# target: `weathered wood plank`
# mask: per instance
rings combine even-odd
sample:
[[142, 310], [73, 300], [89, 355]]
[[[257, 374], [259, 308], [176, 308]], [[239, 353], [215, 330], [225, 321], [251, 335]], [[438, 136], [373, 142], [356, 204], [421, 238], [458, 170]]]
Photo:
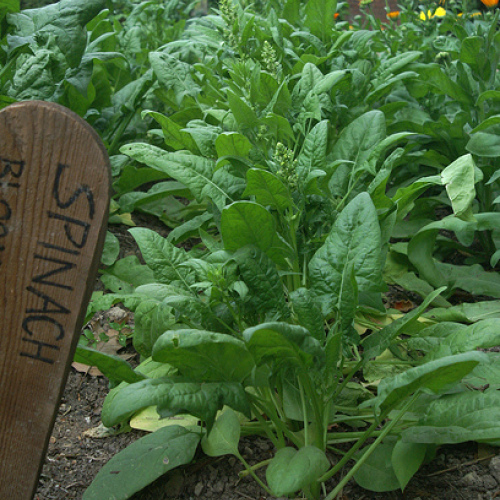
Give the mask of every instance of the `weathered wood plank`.
[[41, 102], [15, 103], [0, 112], [0, 499], [23, 500], [33, 497], [60, 399], [94, 283], [104, 239], [108, 210], [110, 182], [108, 158], [104, 146], [92, 128], [76, 115], [60, 105]]

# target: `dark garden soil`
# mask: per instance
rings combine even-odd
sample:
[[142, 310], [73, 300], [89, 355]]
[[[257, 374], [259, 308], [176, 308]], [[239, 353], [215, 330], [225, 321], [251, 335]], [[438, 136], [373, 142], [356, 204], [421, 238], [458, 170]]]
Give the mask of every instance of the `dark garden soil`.
[[[81, 499], [84, 492], [104, 464], [117, 453], [146, 433], [138, 430], [109, 437], [98, 437], [102, 404], [108, 390], [107, 378], [72, 368], [64, 392], [36, 495], [34, 500]], [[455, 446], [447, 446], [440, 448], [434, 461], [421, 469], [408, 485], [405, 492], [375, 493], [364, 490], [351, 481], [338, 498], [342, 500], [491, 500], [500, 497], [500, 449], [471, 443]], [[208, 458], [200, 452], [193, 463], [170, 472], [142, 491], [134, 495], [133, 500], [247, 500], [263, 500], [272, 499], [251, 479], [237, 476], [244, 468], [235, 457]], [[243, 438], [240, 444], [240, 453], [252, 465], [273, 456], [272, 445], [262, 437]], [[93, 326], [108, 331], [110, 321], [133, 325], [133, 316], [116, 307], [98, 316]], [[134, 240], [125, 229], [111, 227], [121, 244], [120, 257], [138, 253]], [[389, 301], [399, 303], [403, 312], [406, 305], [411, 308], [419, 301], [418, 297], [391, 286]], [[136, 222], [162, 233], [166, 230], [149, 217], [135, 216]], [[350, 465], [327, 485], [327, 491], [331, 491]], [[136, 364], [137, 360], [133, 358], [129, 361]], [[95, 288], [102, 289], [99, 282]], [[332, 463], [337, 459], [332, 455]]]

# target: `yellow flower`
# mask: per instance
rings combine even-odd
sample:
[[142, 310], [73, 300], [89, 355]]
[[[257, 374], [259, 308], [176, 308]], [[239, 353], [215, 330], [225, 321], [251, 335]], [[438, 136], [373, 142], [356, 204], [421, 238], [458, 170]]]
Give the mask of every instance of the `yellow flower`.
[[428, 19], [430, 19], [436, 16], [437, 17], [444, 17], [446, 14], [446, 10], [439, 6], [433, 14], [430, 10], [427, 11], [427, 15], [423, 12], [420, 13], [420, 19], [424, 21]]
[[496, 7], [498, 5], [499, 1], [500, 0], [481, 0], [482, 3], [486, 6], [490, 8]]

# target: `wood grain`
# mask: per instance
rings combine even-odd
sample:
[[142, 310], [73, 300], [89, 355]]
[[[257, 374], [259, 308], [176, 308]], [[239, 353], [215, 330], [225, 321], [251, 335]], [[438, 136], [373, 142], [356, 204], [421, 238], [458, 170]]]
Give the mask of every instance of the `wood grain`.
[[35, 101], [13, 104], [0, 112], [0, 500], [25, 500], [33, 497], [60, 399], [78, 339], [88, 301], [93, 288], [104, 240], [108, 210], [110, 185], [109, 163], [104, 146], [93, 129], [75, 114], [56, 104]]

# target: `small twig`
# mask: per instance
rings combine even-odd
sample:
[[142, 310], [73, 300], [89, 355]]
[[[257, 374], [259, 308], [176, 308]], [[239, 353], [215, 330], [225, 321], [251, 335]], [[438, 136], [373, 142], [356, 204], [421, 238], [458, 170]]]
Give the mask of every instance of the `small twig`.
[[472, 460], [468, 462], [465, 462], [449, 468], [429, 474], [424, 476], [425, 477], [430, 477], [440, 475], [449, 472], [457, 470], [464, 466], [473, 465], [478, 463], [482, 461], [488, 460], [497, 455], [493, 454], [492, 454], [485, 457]]

